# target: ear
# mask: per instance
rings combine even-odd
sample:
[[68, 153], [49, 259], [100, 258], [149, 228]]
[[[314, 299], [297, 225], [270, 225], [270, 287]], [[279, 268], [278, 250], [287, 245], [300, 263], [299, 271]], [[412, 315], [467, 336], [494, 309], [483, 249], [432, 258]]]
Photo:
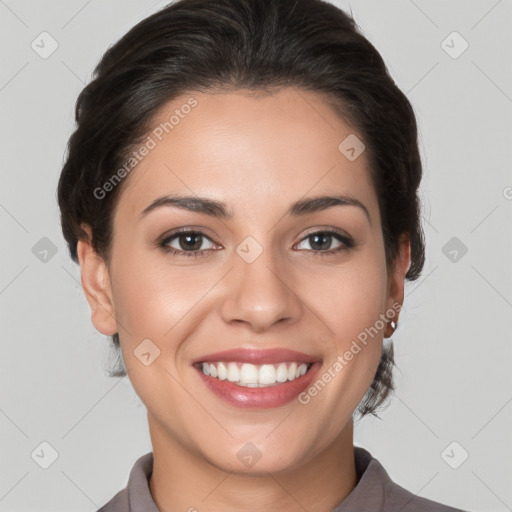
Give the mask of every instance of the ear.
[[88, 240], [79, 240], [77, 246], [77, 252], [81, 270], [81, 280], [82, 286], [91, 310], [91, 320], [96, 329], [104, 335], [114, 335], [117, 331], [117, 323], [115, 319], [115, 314], [113, 298], [109, 273], [105, 261], [97, 255], [91, 243], [92, 237], [92, 231], [89, 225], [83, 223], [81, 226], [88, 235]]
[[391, 320], [398, 323], [399, 312], [404, 300], [404, 294], [405, 276], [410, 266], [411, 261], [410, 240], [409, 235], [405, 233], [399, 236], [399, 245], [398, 252], [395, 259], [393, 268], [388, 277], [388, 289], [386, 301], [386, 311], [396, 311], [395, 317], [390, 317], [385, 332], [385, 337], [389, 337], [393, 334], [394, 329], [391, 325]]

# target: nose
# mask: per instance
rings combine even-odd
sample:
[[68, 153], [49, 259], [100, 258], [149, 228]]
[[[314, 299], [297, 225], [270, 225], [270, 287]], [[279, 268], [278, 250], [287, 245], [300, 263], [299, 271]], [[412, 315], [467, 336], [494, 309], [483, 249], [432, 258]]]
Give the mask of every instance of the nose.
[[241, 323], [249, 325], [254, 332], [263, 332], [278, 323], [292, 323], [298, 321], [303, 311], [303, 305], [294, 288], [292, 273], [284, 270], [285, 262], [278, 263], [270, 249], [265, 249], [255, 261], [249, 263], [235, 253], [234, 257], [235, 267], [229, 272], [221, 313], [224, 321], [228, 323]]

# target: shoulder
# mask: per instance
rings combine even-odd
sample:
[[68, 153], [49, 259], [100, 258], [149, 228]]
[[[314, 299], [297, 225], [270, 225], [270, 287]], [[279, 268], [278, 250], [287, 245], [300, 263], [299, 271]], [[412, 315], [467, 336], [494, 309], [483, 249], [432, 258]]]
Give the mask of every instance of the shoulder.
[[401, 512], [468, 512], [461, 509], [452, 507], [414, 494], [391, 480], [384, 485], [384, 500], [385, 504], [393, 508], [398, 507]]
[[348, 497], [347, 504], [353, 505], [368, 504], [370, 509], [382, 512], [389, 512], [397, 510], [404, 512], [469, 512], [440, 503], [417, 495], [409, 491], [392, 480], [378, 459], [374, 458], [368, 451], [360, 447], [355, 447], [356, 466], [361, 477], [352, 496]]
[[131, 469], [126, 487], [119, 491], [104, 505], [95, 512], [124, 512], [144, 510], [146, 512], [159, 512], [153, 500], [150, 492], [149, 483], [149, 478], [152, 472], [153, 464], [153, 452], [148, 452], [138, 458]]
[[109, 501], [99, 509], [98, 508], [97, 512], [125, 512], [129, 510], [129, 506], [127, 489], [125, 488], [120, 491]]

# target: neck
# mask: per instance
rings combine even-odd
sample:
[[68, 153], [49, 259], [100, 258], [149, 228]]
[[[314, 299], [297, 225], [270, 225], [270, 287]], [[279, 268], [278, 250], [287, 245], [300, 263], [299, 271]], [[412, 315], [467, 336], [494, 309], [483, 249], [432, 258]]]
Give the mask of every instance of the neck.
[[350, 494], [357, 484], [353, 442], [353, 423], [352, 418], [332, 444], [309, 461], [291, 470], [257, 475], [246, 475], [225, 471], [211, 464], [197, 453], [193, 453], [174, 439], [169, 439], [169, 433], [163, 432], [162, 426], [148, 417], [153, 448], [154, 464], [149, 484], [152, 497], [160, 511], [167, 512], [175, 510], [209, 512], [221, 510], [228, 512], [260, 512], [263, 508], [266, 512], [291, 511], [330, 512]]

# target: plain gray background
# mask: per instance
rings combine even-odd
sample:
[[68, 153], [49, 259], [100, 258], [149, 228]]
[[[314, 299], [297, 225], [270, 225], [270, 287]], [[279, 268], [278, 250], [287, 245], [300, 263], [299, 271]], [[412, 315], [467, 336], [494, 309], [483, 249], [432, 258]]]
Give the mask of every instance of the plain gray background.
[[[425, 173], [422, 186], [423, 218], [427, 244], [427, 260], [422, 278], [406, 288], [405, 304], [394, 339], [397, 363], [397, 392], [381, 419], [366, 418], [356, 425], [355, 441], [379, 459], [394, 480], [416, 494], [472, 511], [512, 511], [512, 452], [511, 319], [512, 307], [511, 264], [512, 176], [510, 168], [512, 93], [512, 7], [510, 1], [365, 0], [335, 2], [339, 6], [352, 11], [357, 23], [381, 53], [399, 87], [406, 92], [417, 113]], [[106, 378], [103, 366], [108, 365], [107, 339], [94, 329], [80, 283], [79, 268], [70, 259], [60, 229], [56, 187], [73, 121], [74, 102], [104, 51], [137, 22], [169, 2], [108, 0], [28, 1], [0, 0], [0, 138], [2, 146], [0, 202], [1, 244], [0, 293], [1, 348], [0, 369], [0, 511], [94, 511], [127, 484], [129, 471], [137, 458], [151, 449], [145, 411], [127, 378]], [[41, 40], [46, 30], [59, 46], [48, 58], [42, 58], [30, 45]], [[54, 463], [44, 470], [36, 461], [39, 452], [59, 454]], [[42, 257], [41, 246], [55, 248]]]

